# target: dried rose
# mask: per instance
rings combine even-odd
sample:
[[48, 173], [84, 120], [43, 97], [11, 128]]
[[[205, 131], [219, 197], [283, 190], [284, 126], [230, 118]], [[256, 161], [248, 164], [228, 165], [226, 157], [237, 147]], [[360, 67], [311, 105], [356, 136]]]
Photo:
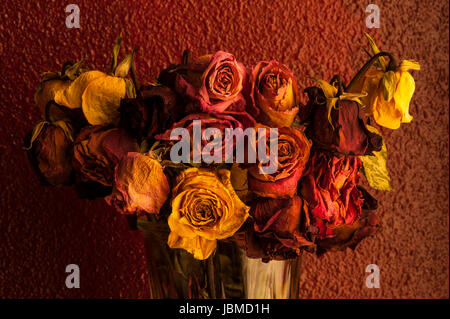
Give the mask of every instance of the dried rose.
[[[358, 76], [350, 85], [349, 91], [351, 92], [367, 94], [360, 99], [365, 106], [366, 115], [373, 116], [377, 124], [392, 129], [398, 129], [402, 123], [408, 123], [412, 121], [412, 117], [409, 113], [409, 105], [415, 89], [414, 77], [407, 71], [412, 70], [420, 70], [420, 64], [413, 60], [403, 60], [399, 65], [395, 65], [394, 61], [388, 65], [382, 56], [378, 57], [379, 68], [371, 69], [365, 72], [362, 76]], [[380, 51], [371, 37], [367, 34], [365, 34], [371, 45], [374, 54], [380, 53]]]
[[275, 61], [266, 62], [259, 62], [252, 70], [251, 81], [251, 90], [250, 92], [251, 102], [248, 106], [249, 112], [254, 115], [258, 122], [273, 127], [286, 127], [291, 126], [299, 109], [299, 96], [297, 82], [294, 76], [286, 66]]
[[177, 103], [177, 96], [172, 90], [164, 86], [154, 86], [150, 85], [141, 88], [139, 97], [132, 99], [122, 99], [119, 110], [120, 114], [120, 119], [119, 126], [124, 128], [137, 138], [139, 142], [152, 138], [155, 134], [163, 132], [171, 127], [173, 123], [177, 120], [182, 113]]
[[121, 158], [129, 152], [136, 152], [138, 148], [137, 142], [131, 137], [127, 131], [120, 129], [101, 126], [88, 126], [81, 130], [75, 141], [74, 148], [73, 166], [76, 172], [79, 174], [82, 181], [94, 181], [102, 184], [106, 186], [111, 186], [113, 182], [114, 170], [115, 166]]
[[115, 170], [114, 185], [112, 194], [105, 198], [108, 203], [116, 208], [120, 213], [127, 214], [137, 213], [139, 215], [146, 213], [151, 213], [158, 214], [170, 194], [170, 189], [168, 181], [163, 171], [163, 168], [159, 162], [150, 155], [142, 154], [134, 152], [128, 152], [120, 161]]
[[[322, 240], [334, 238], [336, 243], [340, 243], [341, 247], [350, 240], [355, 231], [361, 228], [362, 223], [362, 210], [366, 197], [368, 206], [373, 206], [374, 199], [366, 192], [362, 192], [357, 186], [361, 162], [358, 157], [344, 156], [342, 155], [338, 157], [325, 152], [317, 151], [313, 153], [306, 175], [301, 181], [300, 190], [302, 196], [308, 203], [311, 219], [311, 224], [319, 228], [318, 240]], [[374, 225], [376, 224], [373, 218], [369, 224]], [[353, 244], [358, 243], [353, 240]], [[364, 238], [361, 235], [359, 239]], [[330, 247], [332, 241], [329, 241]]]
[[34, 99], [36, 104], [40, 110], [42, 115], [45, 117], [47, 104], [51, 101], [54, 100], [56, 92], [64, 90], [70, 86], [71, 81], [67, 80], [63, 80], [58, 78], [49, 80], [42, 83], [40, 87], [35, 94]]
[[[214, 148], [206, 146], [212, 142], [208, 136], [204, 136], [207, 130], [211, 130], [211, 129], [220, 134], [220, 139], [218, 135], [217, 137], [220, 141], [217, 147], [217, 152], [220, 153], [217, 157], [219, 163], [233, 155], [236, 143], [236, 141], [232, 135], [226, 134], [226, 129], [240, 129], [244, 130], [255, 125], [255, 121], [247, 112], [226, 112], [224, 113], [203, 113], [191, 114], [182, 119], [178, 122], [173, 124], [172, 128], [161, 134], [155, 136], [155, 139], [159, 140], [170, 141], [170, 136], [173, 129], [180, 128], [184, 128], [188, 130], [190, 138], [191, 152], [191, 160], [194, 157], [193, 152], [195, 147], [196, 152], [203, 157], [206, 155], [217, 156], [214, 154], [212, 155]], [[194, 141], [194, 121], [199, 119], [200, 123], [199, 131], [201, 140], [200, 144]], [[233, 147], [227, 148], [227, 145], [232, 145]]]
[[236, 61], [235, 57], [229, 53], [219, 51], [214, 54], [203, 56], [193, 61], [184, 67], [187, 69], [184, 75], [179, 74], [176, 79], [175, 87], [178, 92], [197, 102], [199, 107], [202, 112], [223, 112], [232, 105], [236, 108], [241, 109], [245, 103], [241, 92], [246, 75], [246, 69], [241, 63]]
[[[333, 152], [348, 155], [367, 155], [380, 150], [382, 145], [382, 140], [381, 136], [368, 130], [366, 126], [366, 118], [363, 110], [357, 101], [351, 98], [347, 99], [341, 97], [335, 97], [327, 96], [323, 89], [316, 87], [310, 87], [305, 90], [308, 95], [309, 100], [306, 108], [310, 110], [309, 124], [306, 133], [312, 140], [316, 147]], [[334, 105], [330, 105], [330, 101], [334, 100]], [[324, 81], [321, 81], [323, 85], [328, 84]], [[330, 85], [327, 86], [336, 89]]]
[[120, 118], [119, 108], [121, 99], [127, 97], [134, 97], [130, 92], [129, 86], [131, 82], [127, 79], [121, 77], [111, 76], [99, 71], [94, 70], [83, 73], [78, 77], [67, 88], [56, 91], [54, 99], [56, 103], [73, 109], [82, 108], [84, 114], [90, 125], [108, 125], [110, 124], [117, 125]]
[[239, 199], [230, 182], [230, 171], [222, 169], [216, 173], [205, 169], [189, 168], [181, 173], [177, 178], [176, 186], [172, 189], [172, 212], [168, 220], [171, 231], [167, 242], [170, 248], [182, 248], [193, 254], [196, 259], [203, 260], [208, 258], [215, 250], [218, 239], [223, 239], [233, 236], [247, 219], [249, 208]]
[[35, 103], [39, 108], [43, 116], [46, 117], [47, 110], [46, 110], [48, 102], [53, 102], [57, 93], [66, 90], [79, 75], [82, 71], [81, 67], [85, 61], [84, 59], [79, 62], [74, 64], [73, 65], [70, 61], [63, 64], [61, 72], [44, 72], [42, 80], [34, 96]]
[[[278, 149], [278, 155], [276, 159], [277, 168], [275, 173], [271, 174], [263, 174], [260, 169], [263, 165], [260, 159], [254, 164], [248, 166], [248, 184], [249, 190], [260, 196], [275, 198], [284, 198], [293, 197], [297, 189], [297, 184], [303, 173], [309, 158], [311, 143], [306, 137], [301, 129], [292, 127], [283, 127], [278, 129], [277, 141]], [[254, 129], [264, 128], [264, 126], [257, 124]], [[267, 138], [266, 142], [269, 146], [270, 138]], [[267, 149], [269, 155], [270, 148]]]
[[288, 259], [297, 257], [300, 253], [300, 249], [306, 249], [310, 250], [314, 249], [314, 227], [310, 226], [308, 211], [306, 204], [299, 196], [295, 195], [294, 197], [287, 199], [258, 198], [251, 205], [250, 214], [253, 218], [253, 223], [251, 223], [246, 233], [246, 242], [247, 256], [251, 258], [262, 258], [263, 261]]
[[60, 185], [71, 183], [72, 169], [71, 161], [72, 159], [73, 130], [70, 124], [66, 122], [60, 121], [53, 123], [42, 121], [31, 131], [26, 141], [29, 158], [32, 163], [43, 180], [53, 185]]
[[335, 251], [342, 250], [348, 247], [352, 249], [355, 249], [359, 242], [363, 239], [376, 233], [381, 225], [379, 219], [374, 212], [363, 209], [357, 221], [349, 225], [345, 224], [337, 226], [332, 230], [336, 236], [317, 240], [317, 254], [320, 255], [328, 251]]

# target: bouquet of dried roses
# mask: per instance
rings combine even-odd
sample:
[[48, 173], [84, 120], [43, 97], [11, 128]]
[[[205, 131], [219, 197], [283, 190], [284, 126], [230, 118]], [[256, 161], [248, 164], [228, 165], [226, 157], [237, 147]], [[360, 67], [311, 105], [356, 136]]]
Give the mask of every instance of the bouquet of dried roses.
[[107, 72], [83, 69], [83, 60], [75, 64], [65, 62], [60, 72], [46, 72], [34, 98], [44, 117], [26, 137], [26, 147], [30, 160], [44, 183], [48, 185], [73, 185], [81, 198], [103, 198], [128, 219], [131, 229], [141, 229], [144, 237], [152, 297], [230, 298], [239, 297], [298, 297], [299, 257], [303, 251], [317, 254], [356, 246], [362, 239], [376, 232], [380, 223], [373, 211], [378, 202], [358, 183], [362, 172], [371, 188], [390, 191], [386, 161], [387, 151], [380, 132], [370, 121], [393, 130], [412, 120], [408, 107], [416, 85], [408, 70], [419, 70], [419, 63], [407, 59], [398, 64], [390, 53], [380, 51], [367, 33], [372, 52], [369, 60], [346, 87], [338, 75], [328, 81], [314, 79], [318, 85], [305, 89], [309, 103], [301, 105], [297, 79], [286, 66], [276, 61], [261, 61], [251, 68], [246, 67], [231, 54], [222, 51], [192, 59], [184, 51], [181, 63], [170, 65], [151, 83], [139, 85], [133, 62], [135, 50], [118, 63], [121, 37], [114, 46], [111, 67]]

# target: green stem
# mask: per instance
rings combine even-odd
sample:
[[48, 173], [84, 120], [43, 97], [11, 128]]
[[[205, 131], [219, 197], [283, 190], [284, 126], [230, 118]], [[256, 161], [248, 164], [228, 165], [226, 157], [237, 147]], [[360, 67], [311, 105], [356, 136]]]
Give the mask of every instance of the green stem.
[[359, 81], [376, 61], [379, 57], [384, 56], [385, 56], [389, 57], [390, 61], [388, 67], [386, 71], [390, 70], [394, 70], [397, 68], [397, 64], [395, 59], [394, 58], [390, 53], [386, 52], [379, 52], [370, 58], [357, 73], [351, 81], [347, 87], [346, 86], [344, 91], [349, 92], [353, 85]]

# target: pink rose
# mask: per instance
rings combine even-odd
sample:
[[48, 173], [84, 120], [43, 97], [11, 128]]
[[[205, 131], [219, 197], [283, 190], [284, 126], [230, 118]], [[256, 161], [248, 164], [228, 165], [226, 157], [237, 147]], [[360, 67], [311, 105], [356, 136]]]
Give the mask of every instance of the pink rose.
[[121, 161], [116, 167], [114, 175], [114, 185], [112, 194], [104, 199], [122, 214], [131, 214], [136, 213], [140, 215], [146, 212], [149, 213], [158, 214], [170, 194], [170, 189], [168, 181], [163, 171], [163, 168], [159, 162], [150, 155], [133, 152], [129, 152], [126, 156], [122, 157]]
[[[225, 160], [234, 154], [225, 152], [227, 151], [226, 145], [232, 142], [233, 146], [232, 151], [234, 152], [236, 141], [233, 137], [226, 134], [224, 129], [233, 129], [240, 128], [244, 130], [255, 125], [255, 121], [247, 112], [227, 112], [218, 114], [212, 113], [204, 113], [190, 114], [177, 123], [173, 124], [172, 128], [163, 133], [155, 136], [155, 140], [161, 140], [170, 141], [170, 135], [172, 130], [176, 128], [184, 128], [189, 131], [191, 140], [191, 152], [195, 146], [200, 154], [209, 154], [203, 152], [204, 146], [211, 141], [202, 139], [200, 144], [196, 145], [193, 140], [193, 131], [194, 129], [193, 120], [201, 120], [201, 131], [202, 135], [207, 128], [216, 128], [220, 130], [222, 138], [222, 143], [220, 149], [222, 155], [222, 159]], [[191, 159], [192, 158], [192, 152], [191, 153]]]
[[188, 97], [195, 102], [202, 112], [216, 112], [220, 113], [232, 106], [236, 110], [243, 110], [245, 103], [242, 93], [243, 85], [246, 75], [246, 69], [242, 63], [237, 62], [234, 56], [228, 53], [222, 51], [218, 51], [213, 55], [209, 55], [198, 58], [186, 66], [187, 70], [185, 75], [178, 74], [176, 78], [175, 89], [181, 94]]

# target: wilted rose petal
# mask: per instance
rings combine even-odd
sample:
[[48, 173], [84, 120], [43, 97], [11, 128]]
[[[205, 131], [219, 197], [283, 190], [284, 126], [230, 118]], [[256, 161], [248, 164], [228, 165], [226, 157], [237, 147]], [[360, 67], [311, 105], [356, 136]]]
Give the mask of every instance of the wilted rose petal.
[[246, 235], [247, 249], [247, 255], [252, 258], [261, 258], [265, 261], [273, 259], [280, 260], [298, 257], [300, 253], [300, 249], [314, 250], [314, 235], [315, 229], [310, 224], [307, 207], [305, 202], [300, 197], [295, 195], [293, 198], [284, 199], [259, 198], [253, 201], [251, 205], [250, 214], [253, 218], [253, 224], [248, 227]]
[[329, 120], [328, 115], [325, 96], [321, 88], [315, 87], [311, 87], [306, 89], [309, 99], [306, 109], [310, 110], [309, 124], [306, 133], [313, 141], [315, 147], [341, 154], [348, 155], [367, 155], [380, 150], [382, 145], [382, 140], [381, 136], [368, 130], [366, 126], [366, 118], [362, 106], [355, 101], [345, 100], [337, 100], [336, 107], [331, 110], [331, 116]]
[[73, 132], [71, 126], [65, 122], [57, 122], [52, 124], [47, 122], [40, 122], [29, 135], [30, 139], [26, 142], [27, 146], [31, 144], [31, 148], [28, 150], [29, 158], [39, 174], [47, 183], [54, 185], [60, 185], [71, 183], [72, 167], [71, 163], [72, 159], [72, 136]]
[[135, 152], [130, 152], [122, 158], [115, 170], [114, 188], [112, 194], [105, 198], [108, 203], [116, 208], [121, 213], [126, 214], [139, 213], [137, 214], [149, 213], [158, 214], [170, 194], [170, 188], [162, 167], [159, 162], [150, 155], [143, 154]]
[[239, 199], [230, 182], [230, 171], [223, 169], [216, 172], [205, 169], [189, 168], [181, 173], [177, 178], [176, 185], [172, 191], [172, 212], [168, 220], [171, 231], [168, 241], [169, 248], [182, 248], [193, 254], [194, 258], [202, 260], [208, 258], [214, 251], [216, 247], [216, 240], [231, 237], [240, 228], [247, 218], [249, 208]]
[[119, 126], [124, 128], [130, 132], [140, 141], [151, 139], [156, 133], [161, 133], [170, 128], [175, 121], [180, 119], [180, 116], [183, 114], [175, 93], [167, 87], [163, 86], [146, 86], [141, 88], [140, 97], [132, 99], [122, 99], [119, 110], [120, 114], [120, 121]]
[[309, 208], [311, 219], [311, 224], [319, 228], [318, 240], [331, 239], [328, 241], [323, 241], [331, 246], [338, 243], [342, 244], [347, 243], [353, 233], [361, 227], [362, 219], [362, 209], [365, 199], [367, 199], [366, 208], [376, 208], [376, 200], [365, 191], [361, 191], [357, 185], [359, 178], [359, 171], [362, 163], [358, 157], [348, 156], [334, 156], [328, 153], [315, 150], [313, 154], [307, 171], [305, 176], [301, 182], [300, 189], [302, 197], [307, 201]]
[[205, 146], [211, 141], [202, 139], [201, 144], [195, 145], [193, 141], [194, 120], [200, 120], [202, 136], [205, 130], [209, 128], [214, 128], [219, 130], [221, 134], [222, 140], [220, 147], [220, 151], [222, 155], [223, 161], [233, 154], [227, 153], [226, 144], [232, 144], [233, 146], [230, 150], [234, 151], [236, 143], [236, 139], [232, 140], [232, 136], [227, 135], [225, 131], [227, 129], [235, 129], [239, 128], [244, 130], [255, 125], [255, 121], [247, 112], [225, 112], [223, 113], [203, 113], [191, 114], [182, 119], [178, 122], [173, 124], [173, 127], [161, 134], [156, 135], [154, 139], [159, 140], [170, 141], [170, 135], [173, 129], [178, 128], [186, 128], [190, 134], [191, 140], [191, 151], [194, 151], [193, 147], [197, 148], [199, 154], [211, 154], [211, 152], [202, 153]]
[[129, 152], [134, 152], [138, 150], [138, 146], [135, 140], [126, 131], [115, 128], [110, 128], [102, 126], [89, 126], [82, 129], [77, 137], [74, 146], [74, 151], [73, 166], [80, 176], [82, 181], [95, 181], [107, 186], [111, 186], [113, 182], [113, 177], [115, 165], [122, 156]]

